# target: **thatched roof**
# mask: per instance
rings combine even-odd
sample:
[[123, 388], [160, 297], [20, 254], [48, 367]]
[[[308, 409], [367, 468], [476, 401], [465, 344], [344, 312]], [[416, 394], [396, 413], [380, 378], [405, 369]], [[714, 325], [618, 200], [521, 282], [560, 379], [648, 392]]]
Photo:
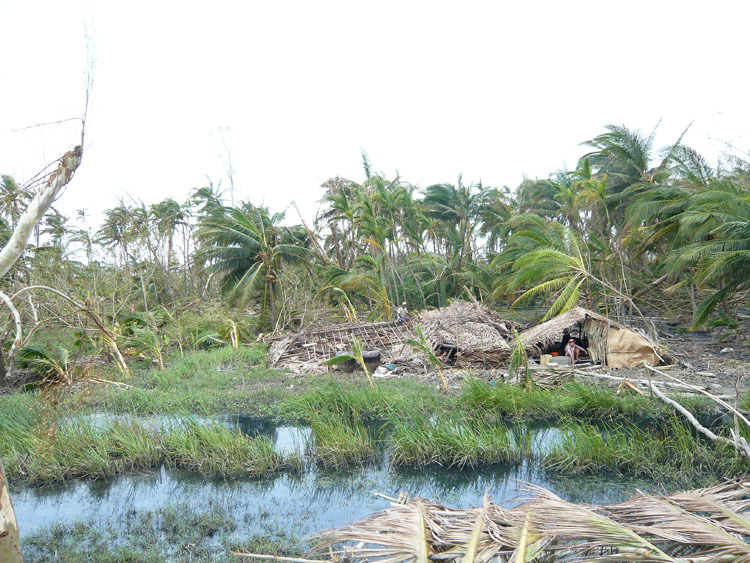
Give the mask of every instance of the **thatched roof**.
[[614, 328], [624, 329], [625, 327], [605, 317], [594, 312], [581, 307], [575, 307], [567, 312], [530, 328], [524, 331], [519, 335], [525, 347], [530, 348], [543, 349], [562, 341], [564, 333], [584, 322], [588, 318], [596, 320], [609, 325]]

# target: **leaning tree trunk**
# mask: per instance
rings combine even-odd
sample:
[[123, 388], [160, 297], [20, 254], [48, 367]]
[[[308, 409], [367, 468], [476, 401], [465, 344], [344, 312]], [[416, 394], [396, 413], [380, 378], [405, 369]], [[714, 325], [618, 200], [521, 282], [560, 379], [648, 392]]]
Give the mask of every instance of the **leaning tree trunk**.
[[[61, 157], [57, 168], [49, 177], [46, 183], [31, 201], [16, 225], [8, 242], [0, 251], [0, 278], [7, 274], [22, 254], [34, 229], [61, 191], [69, 182], [80, 164], [82, 156], [82, 147], [78, 146]], [[0, 561], [14, 563], [22, 561], [18, 527], [2, 463], [0, 459]]]
[[[80, 164], [82, 156], [82, 146], [77, 146], [60, 158], [57, 169], [51, 173], [45, 185], [35, 196], [19, 219], [8, 242], [0, 251], [0, 278], [7, 274], [22, 254], [33, 231], [61, 191], [69, 182]], [[7, 369], [3, 376], [7, 378]]]
[[21, 562], [22, 558], [20, 548], [20, 536], [12, 501], [9, 492], [7, 482], [4, 471], [2, 462], [0, 459], [0, 561], [7, 563], [14, 563]]

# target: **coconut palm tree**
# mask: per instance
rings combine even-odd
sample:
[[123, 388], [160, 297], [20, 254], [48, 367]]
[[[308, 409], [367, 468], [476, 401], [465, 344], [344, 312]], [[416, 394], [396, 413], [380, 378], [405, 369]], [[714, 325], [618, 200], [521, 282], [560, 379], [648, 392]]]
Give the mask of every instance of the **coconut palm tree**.
[[465, 186], [459, 176], [457, 184], [438, 184], [427, 187], [424, 192], [423, 204], [427, 215], [440, 221], [441, 234], [446, 245], [446, 257], [451, 253], [456, 253], [458, 257], [458, 268], [462, 268], [465, 258], [471, 261], [473, 256], [472, 239], [478, 224], [477, 219], [481, 211], [486, 194], [481, 190], [475, 191], [474, 186]]
[[707, 187], [691, 195], [684, 204], [686, 208], [678, 215], [679, 227], [679, 236], [682, 242], [675, 250], [671, 262], [672, 272], [678, 272], [690, 266], [696, 267], [695, 283], [710, 290], [711, 294], [696, 311], [694, 324], [699, 325], [705, 322], [716, 307], [721, 303], [727, 315], [732, 315], [727, 303], [728, 298], [736, 292], [750, 287], [750, 279], [747, 274], [750, 269], [750, 177], [743, 174], [736, 177], [710, 181]]
[[585, 292], [586, 300], [591, 301], [587, 284], [590, 259], [587, 246], [578, 233], [571, 227], [533, 215], [529, 214], [513, 218], [508, 225], [511, 230], [508, 250], [493, 260], [493, 267], [499, 272], [498, 283], [490, 296], [498, 298], [507, 293], [524, 289], [520, 296], [515, 299], [513, 305], [537, 296], [555, 295], [555, 300], [544, 316], [545, 320], [562, 313], [577, 305], [581, 292]]
[[167, 258], [166, 262], [168, 266], [174, 262], [173, 249], [174, 236], [178, 227], [186, 221], [186, 214], [183, 208], [178, 202], [171, 198], [168, 198], [156, 204], [151, 205], [149, 213], [154, 222], [159, 238], [167, 241]]
[[70, 218], [64, 216], [52, 207], [52, 213], [47, 214], [44, 219], [44, 226], [41, 231], [41, 233], [50, 235], [53, 245], [62, 249], [62, 241], [68, 232], [68, 228], [66, 224]]
[[283, 227], [279, 225], [284, 214], [270, 214], [266, 208], [246, 204], [241, 207], [225, 207], [223, 214], [210, 215], [203, 220], [198, 232], [201, 247], [197, 255], [198, 261], [204, 264], [207, 270], [220, 276], [222, 290], [227, 293], [231, 302], [245, 303], [260, 292], [263, 308], [263, 316], [273, 328], [277, 314], [277, 298], [282, 269], [285, 263], [308, 263], [311, 255], [307, 243], [304, 229], [297, 227]]
[[120, 248], [123, 266], [128, 263], [128, 254], [129, 246], [135, 239], [132, 222], [132, 209], [121, 202], [118, 206], [104, 211], [105, 220], [99, 229], [96, 234], [96, 241], [106, 247], [110, 247], [114, 249]]

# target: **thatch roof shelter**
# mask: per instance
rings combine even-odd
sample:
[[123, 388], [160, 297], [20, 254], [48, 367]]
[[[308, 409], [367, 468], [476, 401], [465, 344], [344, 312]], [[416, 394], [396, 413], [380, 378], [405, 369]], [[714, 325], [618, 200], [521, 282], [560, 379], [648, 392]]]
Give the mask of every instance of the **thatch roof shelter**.
[[528, 329], [519, 335], [528, 353], [539, 354], [562, 343], [565, 335], [588, 340], [589, 355], [594, 362], [606, 364], [613, 368], [633, 367], [647, 361], [652, 365], [657, 365], [671, 361], [671, 357], [657, 345], [641, 334], [594, 312], [581, 307], [575, 307], [568, 312]]

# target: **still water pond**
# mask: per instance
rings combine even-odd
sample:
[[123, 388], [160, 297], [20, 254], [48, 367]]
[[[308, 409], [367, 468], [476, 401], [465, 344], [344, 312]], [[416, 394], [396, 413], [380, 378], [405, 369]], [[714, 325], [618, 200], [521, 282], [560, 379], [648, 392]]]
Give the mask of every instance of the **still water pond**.
[[[495, 465], [472, 469], [445, 468], [432, 466], [409, 470], [394, 470], [389, 465], [386, 451], [376, 461], [366, 466], [342, 472], [324, 471], [310, 463], [301, 474], [283, 474], [265, 479], [210, 479], [181, 471], [162, 469], [148, 474], [123, 476], [100, 481], [83, 480], [52, 487], [17, 487], [12, 492], [22, 535], [29, 535], [58, 521], [91, 520], [95, 522], [117, 522], [136, 512], [155, 509], [174, 502], [185, 503], [198, 512], [211, 505], [231, 512], [240, 526], [234, 533], [240, 535], [255, 532], [259, 522], [268, 522], [302, 538], [329, 527], [342, 525], [362, 518], [374, 511], [388, 507], [389, 501], [374, 493], [397, 497], [403, 491], [455, 507], [479, 506], [485, 493], [498, 503], [517, 497], [519, 488], [525, 483], [540, 484], [564, 499], [575, 502], [602, 503], [617, 502], [633, 494], [635, 488], [651, 490], [647, 483], [609, 479], [573, 478], [551, 474], [531, 464]], [[286, 452], [303, 451], [311, 437], [310, 429], [302, 427], [278, 426], [243, 417], [223, 418], [223, 422], [244, 433], [267, 435], [278, 450]], [[554, 442], [560, 431], [548, 428], [534, 429], [533, 441], [542, 451]], [[173, 423], [155, 416], [151, 421], [156, 426]], [[107, 420], [103, 418], [96, 423], [106, 424]]]

